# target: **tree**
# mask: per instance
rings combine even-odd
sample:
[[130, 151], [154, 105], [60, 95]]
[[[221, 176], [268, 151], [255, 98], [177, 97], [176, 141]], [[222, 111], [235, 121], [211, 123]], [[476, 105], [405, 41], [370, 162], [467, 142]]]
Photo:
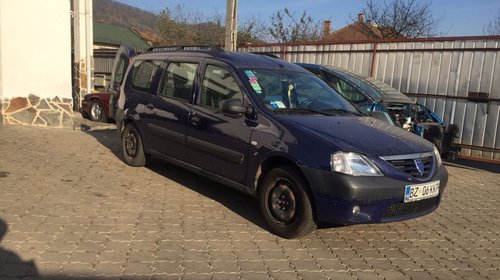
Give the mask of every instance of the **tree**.
[[160, 12], [159, 28], [162, 37], [168, 44], [175, 45], [222, 45], [224, 41], [224, 28], [222, 24], [222, 15], [215, 13], [207, 15], [201, 12], [193, 10], [188, 10], [182, 5], [178, 5], [171, 9], [167, 8]]
[[363, 12], [372, 24], [362, 24], [363, 32], [367, 32], [371, 36], [377, 35], [377, 37], [388, 38], [408, 38], [431, 37], [440, 35], [436, 30], [441, 19], [433, 17], [430, 1], [410, 0], [384, 0], [383, 2], [377, 1], [367, 0]]
[[287, 42], [310, 41], [318, 39], [322, 36], [322, 30], [320, 22], [315, 22], [312, 17], [307, 15], [305, 10], [299, 18], [285, 7], [282, 11], [281, 9], [271, 16], [271, 25], [268, 29], [271, 37], [278, 42]]
[[500, 8], [497, 12], [497, 13], [493, 20], [483, 27], [483, 31], [484, 35], [500, 35]]
[[239, 23], [237, 40], [238, 38], [238, 43], [251, 42], [263, 42], [267, 40], [269, 36], [268, 35], [268, 28], [265, 24], [264, 20], [257, 17], [251, 16], [253, 17], [249, 17], [243, 18]]

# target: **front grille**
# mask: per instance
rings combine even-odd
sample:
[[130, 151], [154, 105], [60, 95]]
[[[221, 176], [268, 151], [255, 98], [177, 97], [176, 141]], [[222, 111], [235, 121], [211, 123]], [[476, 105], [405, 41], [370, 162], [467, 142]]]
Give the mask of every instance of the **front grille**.
[[[414, 159], [416, 158], [396, 159], [386, 159], [386, 161], [395, 167], [404, 172], [415, 178], [424, 179], [430, 177], [433, 169], [433, 156], [427, 156]], [[423, 171], [422, 173], [418, 170], [416, 160], [421, 160], [423, 167]]]
[[439, 197], [430, 198], [418, 201], [410, 202], [406, 203], [400, 202], [395, 203], [391, 205], [382, 218], [391, 218], [395, 217], [406, 216], [420, 213], [428, 210], [438, 205], [439, 201]]

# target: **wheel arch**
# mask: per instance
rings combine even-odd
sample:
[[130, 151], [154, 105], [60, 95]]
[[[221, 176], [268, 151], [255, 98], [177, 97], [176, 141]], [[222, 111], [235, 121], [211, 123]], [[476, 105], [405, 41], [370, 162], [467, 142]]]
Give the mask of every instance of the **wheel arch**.
[[[150, 157], [146, 150], [143, 133], [140, 130], [137, 124], [132, 119], [128, 118], [127, 118], [123, 120], [122, 130], [119, 133], [121, 141], [121, 144], [123, 156], [125, 158], [124, 133], [126, 129], [129, 125], [134, 129], [139, 139], [137, 139], [138, 145], [140, 144], [141, 148], [139, 150], [139, 154], [143, 155], [138, 157], [143, 159], [141, 164], [141, 160], [138, 164], [137, 162], [137, 158], [136, 156], [131, 156], [132, 160], [133, 158], [132, 164], [126, 160], [124, 161], [128, 164], [132, 166], [143, 166], [147, 165], [148, 161], [149, 161]], [[133, 163], [133, 161], [136, 161], [136, 163]]]
[[[119, 129], [118, 134], [121, 135], [126, 126], [131, 123], [137, 128], [138, 128], [138, 126], [137, 121], [140, 119], [135, 118], [134, 115], [126, 115], [121, 122], [117, 122], [117, 129]], [[142, 137], [142, 133], [138, 130], [141, 135]]]
[[255, 184], [254, 186], [256, 195], [259, 196], [262, 187], [261, 184], [267, 173], [273, 169], [278, 167], [285, 166], [293, 169], [301, 178], [306, 184], [305, 191], [308, 195], [312, 208], [313, 214], [315, 219], [317, 219], [316, 204], [310, 183], [307, 177], [296, 162], [289, 158], [285, 156], [281, 155], [274, 155], [267, 158], [260, 163], [257, 169], [254, 180]]

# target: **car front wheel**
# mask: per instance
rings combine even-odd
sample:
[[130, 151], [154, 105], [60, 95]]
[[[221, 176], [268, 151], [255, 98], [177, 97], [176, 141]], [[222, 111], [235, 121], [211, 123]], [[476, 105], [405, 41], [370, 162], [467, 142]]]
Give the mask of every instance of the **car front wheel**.
[[126, 164], [137, 167], [144, 166], [146, 165], [146, 157], [143, 146], [143, 142], [141, 136], [139, 132], [133, 124], [127, 124], [121, 135], [122, 148], [122, 152], [123, 158]]
[[266, 175], [260, 187], [259, 198], [260, 209], [267, 223], [273, 232], [278, 235], [285, 238], [293, 238], [306, 235], [313, 231], [317, 227], [314, 217], [310, 198], [305, 190], [306, 186], [306, 182], [294, 168], [285, 166], [273, 169]]

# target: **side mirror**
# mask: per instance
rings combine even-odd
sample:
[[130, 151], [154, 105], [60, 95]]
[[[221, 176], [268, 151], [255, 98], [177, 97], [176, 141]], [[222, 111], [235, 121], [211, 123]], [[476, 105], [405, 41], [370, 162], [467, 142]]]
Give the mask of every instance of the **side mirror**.
[[249, 106], [248, 107], [243, 105], [241, 100], [239, 99], [229, 99], [225, 101], [224, 101], [221, 107], [221, 111], [225, 113], [232, 114], [246, 114], [244, 115], [250, 114], [253, 112], [253, 108]]

